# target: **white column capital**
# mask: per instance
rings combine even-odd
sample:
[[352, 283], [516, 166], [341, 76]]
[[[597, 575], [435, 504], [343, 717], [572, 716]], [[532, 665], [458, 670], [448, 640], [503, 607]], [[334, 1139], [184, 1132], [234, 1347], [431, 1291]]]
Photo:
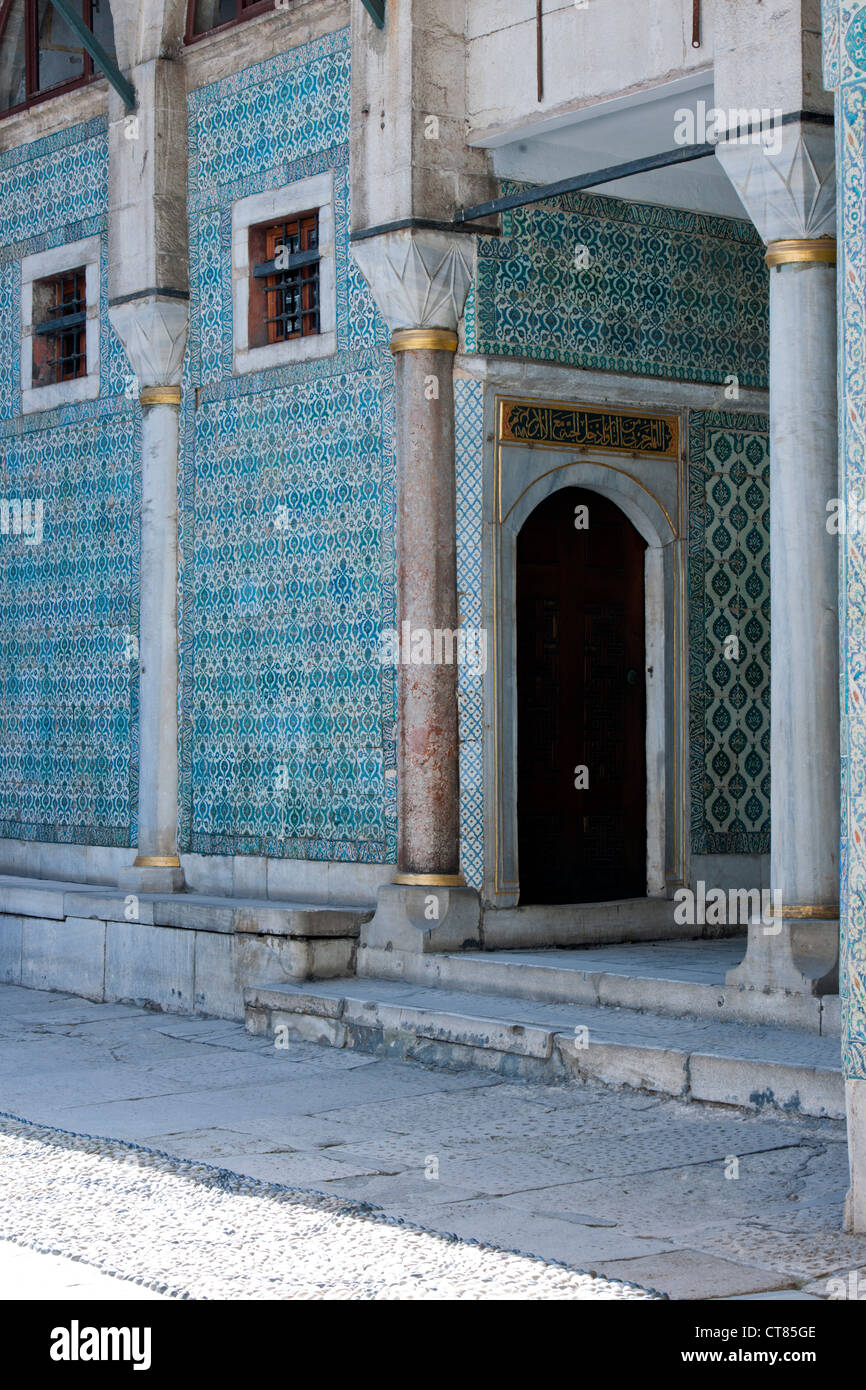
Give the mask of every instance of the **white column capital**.
[[716, 147], [716, 155], [765, 243], [795, 239], [814, 239], [835, 234], [835, 160], [833, 125], [796, 121], [786, 125], [778, 124], [758, 135], [723, 141]]
[[151, 386], [179, 384], [189, 328], [189, 305], [186, 299], [148, 294], [109, 307], [109, 315], [112, 326], [120, 338], [140, 388]]
[[380, 234], [352, 242], [353, 254], [373, 294], [377, 304], [392, 331], [410, 328], [438, 328], [456, 331], [474, 272], [474, 238], [468, 234], [409, 228]]

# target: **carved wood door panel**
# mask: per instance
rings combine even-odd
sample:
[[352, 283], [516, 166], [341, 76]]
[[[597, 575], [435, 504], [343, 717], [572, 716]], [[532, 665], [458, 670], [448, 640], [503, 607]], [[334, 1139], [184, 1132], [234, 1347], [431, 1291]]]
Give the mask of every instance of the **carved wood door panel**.
[[644, 895], [646, 891], [646, 804], [643, 539], [615, 504], [592, 492], [571, 488], [554, 493], [532, 513], [517, 539], [518, 826], [520, 902], [589, 902]]

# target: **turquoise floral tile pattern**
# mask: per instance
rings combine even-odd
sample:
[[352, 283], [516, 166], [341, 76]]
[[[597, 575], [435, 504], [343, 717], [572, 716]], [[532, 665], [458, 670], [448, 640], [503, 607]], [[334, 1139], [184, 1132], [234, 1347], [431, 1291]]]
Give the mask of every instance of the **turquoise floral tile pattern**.
[[[854, 0], [824, 0], [825, 57], [836, 83], [837, 219], [838, 267], [840, 492], [851, 515], [866, 493], [866, 6]], [[866, 1081], [866, 536], [856, 532], [840, 538], [841, 812], [840, 878], [840, 987], [843, 1017], [843, 1065], [847, 1077]]]
[[[0, 155], [0, 498], [42, 500], [43, 537], [31, 546], [22, 535], [0, 534], [0, 837], [128, 847], [136, 840], [138, 780], [137, 762], [139, 411], [123, 394], [128, 375], [123, 351], [110, 326], [107, 310], [107, 136], [105, 120], [97, 119]], [[21, 259], [25, 256], [90, 236], [101, 236], [100, 393], [97, 400], [22, 417], [20, 390]]]
[[[736, 373], [742, 386], [768, 386], [768, 280], [760, 238], [750, 223], [594, 195], [570, 194], [504, 213], [501, 238], [479, 237], [477, 278], [467, 335], [467, 350], [561, 362], [584, 367], [701, 382], [722, 382], [728, 373]], [[521, 187], [506, 182], [504, 193]]]
[[[181, 493], [181, 838], [191, 851], [379, 863], [396, 857], [395, 673], [379, 662], [380, 630], [394, 624], [394, 489], [392, 371], [386, 329], [348, 250], [348, 34], [344, 30], [192, 93], [189, 108], [191, 275], [191, 336], [186, 368]], [[329, 169], [334, 173], [338, 349], [333, 356], [235, 378], [232, 365], [231, 202]]]
[[688, 582], [690, 677], [691, 843], [693, 853], [767, 853], [770, 835], [770, 573], [769, 528], [770, 476], [768, 426], [765, 417], [693, 410], [689, 417], [689, 493]]
[[[477, 629], [482, 628], [482, 489], [484, 440], [483, 433], [483, 383], [458, 377], [455, 383], [456, 487], [457, 526], [457, 576], [460, 625]], [[461, 869], [468, 884], [480, 889], [483, 881], [484, 834], [483, 829], [483, 676], [463, 665], [458, 670]], [[488, 639], [488, 659], [492, 658]]]

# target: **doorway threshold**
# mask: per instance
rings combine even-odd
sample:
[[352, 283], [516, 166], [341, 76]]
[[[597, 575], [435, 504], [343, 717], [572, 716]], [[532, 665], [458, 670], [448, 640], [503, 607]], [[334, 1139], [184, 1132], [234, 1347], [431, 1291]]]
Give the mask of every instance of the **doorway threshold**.
[[601, 902], [568, 904], [530, 904], [506, 908], [486, 907], [483, 914], [483, 938], [486, 949], [533, 949], [551, 947], [576, 947], [640, 941], [691, 939], [701, 933], [694, 925], [681, 925], [674, 920], [675, 904], [671, 898], [641, 897]]

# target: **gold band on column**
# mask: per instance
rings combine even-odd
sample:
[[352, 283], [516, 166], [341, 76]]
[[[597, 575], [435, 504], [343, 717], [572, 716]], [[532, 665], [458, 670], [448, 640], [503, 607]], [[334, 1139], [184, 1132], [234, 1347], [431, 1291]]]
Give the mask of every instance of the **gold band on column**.
[[181, 385], [147, 386], [139, 392], [139, 401], [142, 406], [164, 404], [179, 405], [181, 401]]
[[150, 868], [181, 868], [180, 861], [177, 855], [161, 856], [140, 855], [134, 860], [133, 867]]
[[417, 350], [424, 350], [456, 352], [458, 345], [458, 335], [454, 331], [435, 328], [420, 328], [416, 329], [403, 329], [395, 330], [390, 340], [390, 351], [394, 354], [402, 351]]
[[462, 873], [452, 874], [431, 874], [399, 873], [394, 876], [392, 881], [395, 885], [414, 886], [447, 887], [466, 887], [465, 880]]
[[838, 920], [840, 911], [839, 904], [814, 905], [791, 905], [783, 906], [777, 910], [772, 905], [770, 909], [770, 915], [789, 920]]
[[800, 262], [825, 263], [836, 264], [836, 239], [828, 236], [815, 239], [786, 239], [769, 242], [765, 254], [765, 260], [768, 267]]

